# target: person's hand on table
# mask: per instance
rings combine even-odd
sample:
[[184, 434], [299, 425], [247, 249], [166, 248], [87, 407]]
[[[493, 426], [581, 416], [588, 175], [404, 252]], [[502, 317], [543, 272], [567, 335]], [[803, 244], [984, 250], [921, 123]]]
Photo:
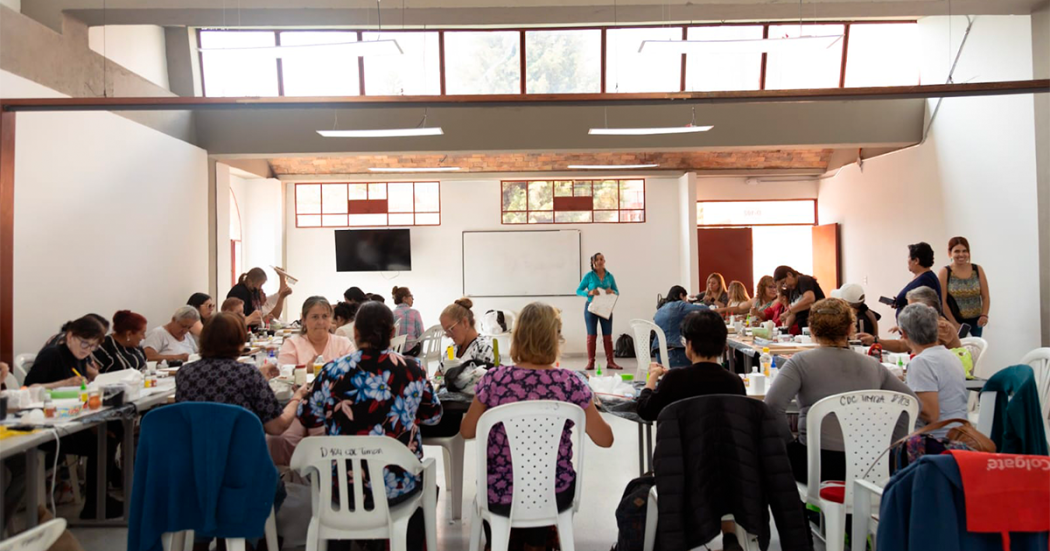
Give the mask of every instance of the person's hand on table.
[[310, 391], [310, 385], [301, 385], [295, 392], [292, 399], [301, 401], [305, 400]]
[[873, 335], [866, 333], [862, 332], [860, 333], [856, 333], [854, 337], [858, 340], [865, 346], [870, 346], [875, 343], [875, 338]]
[[183, 353], [176, 356], [176, 360], [179, 360], [185, 362], [189, 360], [189, 356], [191, 356], [187, 353]]
[[63, 380], [58, 381], [56, 387], [80, 387], [82, 383], [86, 384], [87, 380], [83, 377], [78, 376], [74, 376]]
[[262, 321], [262, 315], [261, 311], [257, 310], [245, 318], [245, 322], [246, 326], [260, 325]]
[[668, 372], [669, 369], [656, 362], [651, 362], [649, 368], [649, 374], [646, 383], [646, 387], [654, 391], [659, 379]]
[[279, 376], [280, 374], [280, 368], [276, 365], [271, 364], [260, 367], [260, 370], [265, 378], [265, 379], [269, 380]]
[[782, 326], [789, 328], [793, 327], [795, 323], [795, 313], [788, 313], [786, 316], [782, 317]]

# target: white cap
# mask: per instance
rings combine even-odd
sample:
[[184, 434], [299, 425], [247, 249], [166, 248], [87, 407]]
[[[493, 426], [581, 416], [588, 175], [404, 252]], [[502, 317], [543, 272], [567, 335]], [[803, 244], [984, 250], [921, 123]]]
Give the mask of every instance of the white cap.
[[863, 303], [865, 299], [865, 291], [861, 285], [853, 283], [849, 283], [836, 290], [831, 291], [831, 298], [838, 298], [852, 304], [856, 304]]

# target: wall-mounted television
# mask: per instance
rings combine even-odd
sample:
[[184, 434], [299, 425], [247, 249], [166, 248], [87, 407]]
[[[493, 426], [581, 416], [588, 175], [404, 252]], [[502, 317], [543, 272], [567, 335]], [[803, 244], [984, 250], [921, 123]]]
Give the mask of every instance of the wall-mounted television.
[[412, 269], [410, 233], [409, 229], [364, 229], [360, 230], [335, 230], [336, 268], [338, 272], [406, 271]]

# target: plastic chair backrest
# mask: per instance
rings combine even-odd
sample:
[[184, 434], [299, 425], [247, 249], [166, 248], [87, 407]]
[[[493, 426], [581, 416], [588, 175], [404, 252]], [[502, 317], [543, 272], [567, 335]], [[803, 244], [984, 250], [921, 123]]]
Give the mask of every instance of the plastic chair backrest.
[[[1039, 396], [1044, 422], [1050, 417], [1050, 348], [1045, 347], [1034, 349], [1022, 358], [1021, 363], [1029, 365], [1033, 370]], [[1050, 429], [1047, 432], [1048, 441], [1050, 441]]]
[[665, 367], [670, 367], [666, 337], [661, 328], [653, 322], [642, 319], [634, 319], [630, 322], [634, 335], [634, 348], [637, 361], [637, 376], [640, 380], [648, 372], [651, 359], [651, 333], [656, 332], [661, 361]]
[[62, 518], [55, 518], [43, 524], [4, 540], [0, 542], [0, 551], [47, 551], [62, 534], [66, 530], [67, 522]]
[[862, 390], [833, 395], [820, 400], [809, 409], [806, 422], [807, 434], [808, 476], [807, 495], [816, 504], [819, 494], [821, 433], [821, 425], [827, 415], [834, 414], [840, 424], [845, 445], [846, 467], [845, 503], [852, 503], [853, 480], [861, 479], [876, 483], [889, 478], [889, 457], [883, 453], [892, 443], [893, 433], [902, 412], [908, 415], [906, 431], [912, 433], [919, 411], [919, 400], [906, 394], [883, 390]]
[[407, 340], [407, 335], [400, 335], [391, 339], [390, 343], [389, 348], [399, 353], [403, 353]]
[[960, 339], [960, 344], [965, 348], [970, 351], [973, 361], [973, 373], [975, 377], [987, 378], [992, 374], [986, 374], [981, 367], [988, 362], [984, 361], [988, 347], [988, 343], [985, 339], [978, 337], [967, 337]]
[[19, 386], [23, 384], [28, 372], [31, 368], [36, 358], [36, 353], [24, 353], [16, 356], [14, 362], [12, 373], [18, 381]]
[[[314, 515], [318, 517], [321, 525], [340, 530], [368, 530], [389, 526], [390, 518], [384, 482], [384, 467], [391, 465], [400, 467], [407, 472], [417, 476], [422, 473], [423, 466], [414, 453], [398, 440], [385, 436], [316, 436], [303, 439], [297, 446], [290, 462], [290, 467], [304, 477], [310, 476], [312, 492], [316, 497], [313, 501], [315, 509]], [[348, 498], [348, 472], [353, 473], [353, 480], [362, 480], [366, 468], [372, 485], [373, 509], [365, 509], [363, 484], [352, 484], [353, 509]], [[338, 501], [333, 501], [333, 475], [337, 476], [338, 492]]]
[[481, 503], [488, 508], [488, 450], [489, 434], [497, 425], [502, 424], [506, 433], [513, 467], [513, 496], [510, 514], [510, 523], [556, 519], [558, 515], [555, 485], [559, 446], [567, 421], [573, 421], [573, 455], [576, 460], [576, 472], [574, 508], [578, 508], [583, 482], [584, 435], [586, 430], [584, 410], [574, 404], [549, 400], [534, 400], [507, 404], [487, 410], [478, 421], [477, 433], [476, 491]]
[[420, 340], [422, 344], [422, 353], [419, 358], [422, 364], [424, 371], [429, 374], [431, 363], [440, 361], [442, 350], [442, 341], [444, 334], [444, 328], [439, 324], [429, 328], [421, 335]]

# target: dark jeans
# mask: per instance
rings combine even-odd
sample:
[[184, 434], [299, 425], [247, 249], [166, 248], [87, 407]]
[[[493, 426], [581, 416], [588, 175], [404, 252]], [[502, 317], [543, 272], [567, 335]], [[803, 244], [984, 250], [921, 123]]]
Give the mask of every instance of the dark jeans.
[[[533, 528], [519, 528], [513, 529], [513, 533], [521, 538], [524, 544], [533, 547], [545, 547], [550, 533], [551, 527], [537, 527]], [[566, 491], [556, 494], [556, 503], [558, 512], [562, 512], [571, 507], [575, 494], [575, 482], [573, 482]], [[489, 503], [490, 512], [502, 516], [510, 516], [511, 504], [493, 504]], [[486, 521], [484, 528], [487, 541], [491, 542], [491, 529]]]
[[587, 332], [588, 336], [592, 336], [597, 335], [597, 327], [600, 322], [602, 334], [605, 336], [612, 336], [612, 315], [608, 320], [599, 316], [593, 314], [587, 310], [587, 305], [590, 303], [585, 303], [584, 308], [584, 313]]
[[978, 324], [979, 316], [978, 318], [960, 319], [957, 320], [960, 324], [965, 323], [970, 325], [970, 329], [969, 336], [977, 337], [981, 337], [983, 333], [983, 327], [979, 327]]
[[[822, 449], [820, 453], [821, 465], [820, 474], [821, 482], [831, 480], [844, 481], [846, 476], [846, 461], [845, 452], [826, 450]], [[794, 477], [798, 482], [807, 483], [808, 475], [807, 467], [808, 463], [806, 444], [800, 443], [797, 439], [787, 444], [787, 450]]]

